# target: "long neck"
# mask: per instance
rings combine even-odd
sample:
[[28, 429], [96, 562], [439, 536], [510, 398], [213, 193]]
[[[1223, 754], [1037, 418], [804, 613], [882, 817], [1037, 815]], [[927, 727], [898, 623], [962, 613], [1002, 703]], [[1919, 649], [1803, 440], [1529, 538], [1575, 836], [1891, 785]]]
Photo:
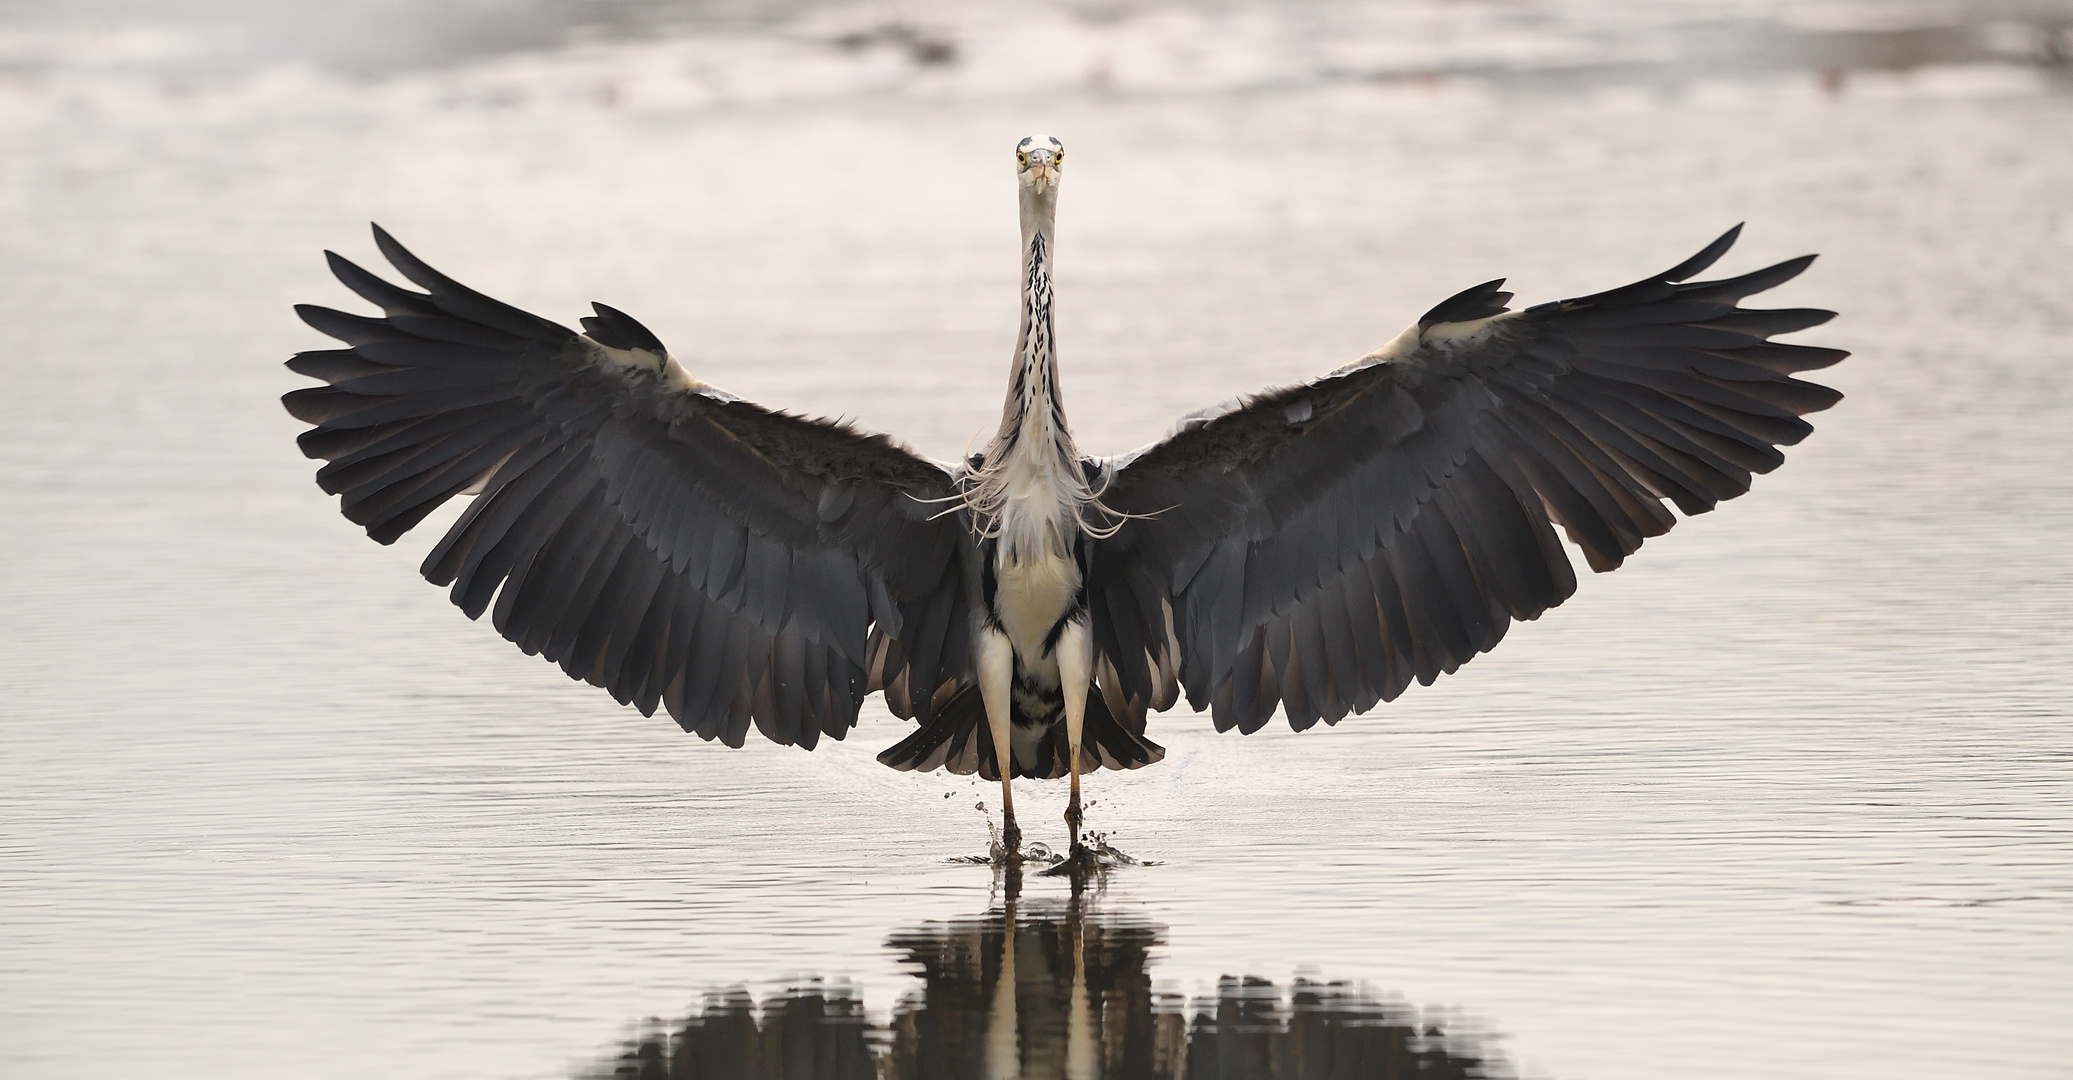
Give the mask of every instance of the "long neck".
[[1056, 189], [1053, 185], [1044, 195], [1024, 187], [1021, 192], [1022, 271], [1020, 328], [1000, 427], [986, 455], [990, 461], [1010, 453], [1076, 466], [1078, 455], [1065, 421], [1058, 377], [1052, 309], [1052, 278]]
[[1025, 186], [1022, 191], [1023, 272], [1021, 326], [1000, 428], [982, 455], [982, 463], [966, 477], [965, 500], [982, 534], [1000, 539], [998, 557], [1006, 564], [1042, 557], [1070, 559], [1076, 537], [1087, 529], [1086, 512], [1098, 502], [1082, 470], [1081, 456], [1067, 428], [1059, 392], [1052, 315], [1053, 226], [1056, 186], [1040, 196]]

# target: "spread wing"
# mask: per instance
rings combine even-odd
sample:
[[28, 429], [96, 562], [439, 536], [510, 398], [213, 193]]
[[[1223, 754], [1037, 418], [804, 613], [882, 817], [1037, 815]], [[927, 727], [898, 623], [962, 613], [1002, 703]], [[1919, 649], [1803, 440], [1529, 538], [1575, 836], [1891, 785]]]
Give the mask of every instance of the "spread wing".
[[471, 619], [488, 612], [505, 638], [651, 714], [659, 703], [688, 731], [740, 747], [751, 721], [771, 740], [811, 748], [822, 734], [842, 738], [867, 693], [882, 688], [900, 715], [926, 714], [939, 685], [969, 677], [960, 552], [966, 529], [936, 503], [955, 492], [950, 473], [882, 436], [766, 409], [698, 382], [637, 321], [599, 304], [581, 334], [476, 293], [428, 267], [376, 227], [379, 249], [422, 293], [392, 285], [333, 253], [327, 257], [339, 281], [384, 312], [376, 319], [313, 306], [297, 307], [305, 321], [349, 347], [298, 354], [288, 367], [329, 384], [286, 394], [287, 411], [314, 426], [298, 440], [307, 456], [329, 460], [316, 479], [377, 542], [391, 543], [456, 494], [479, 493], [421, 567]]
[[1801, 417], [1839, 401], [1836, 391], [1789, 376], [1842, 360], [1844, 351], [1769, 343], [1768, 337], [1825, 323], [1830, 311], [1739, 309], [1738, 301], [1799, 275], [1812, 255], [1729, 280], [1687, 283], [1733, 245], [1739, 225], [1685, 263], [1625, 288], [1512, 312], [1497, 280], [1444, 301], [1388, 347], [1318, 380], [1264, 393], [1187, 419], [1171, 437], [1115, 462], [1103, 503], [1129, 517], [1097, 548], [1089, 590], [1102, 678], [1112, 708], [1169, 708], [1182, 688], [1195, 708], [1211, 707], [1218, 730], [1257, 731], [1280, 705], [1297, 731], [1395, 698], [1415, 679], [1425, 685], [1499, 643], [1512, 620], [1532, 619], [1574, 593], [1577, 579], [1553, 527], [1560, 524], [1595, 571], [1609, 570], [1676, 521], [1665, 500], [1689, 516], [1742, 493], [1812, 429]]

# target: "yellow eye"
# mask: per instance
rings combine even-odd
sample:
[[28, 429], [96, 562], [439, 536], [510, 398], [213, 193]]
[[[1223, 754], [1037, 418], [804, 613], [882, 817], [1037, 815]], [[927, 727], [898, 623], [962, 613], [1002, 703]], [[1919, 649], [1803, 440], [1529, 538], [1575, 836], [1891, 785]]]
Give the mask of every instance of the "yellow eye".
[[1062, 164], [1063, 154], [1063, 150], [1059, 150], [1053, 152], [1053, 160], [1054, 164]]
[[1016, 155], [1019, 164], [1026, 165], [1028, 160], [1025, 152], [1018, 151]]

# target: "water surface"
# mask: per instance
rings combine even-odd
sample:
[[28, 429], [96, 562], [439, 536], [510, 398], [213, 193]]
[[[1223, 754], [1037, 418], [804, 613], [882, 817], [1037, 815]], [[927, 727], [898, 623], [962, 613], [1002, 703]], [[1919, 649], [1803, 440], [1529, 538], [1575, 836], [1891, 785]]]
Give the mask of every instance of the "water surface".
[[[1752, 494], [1680, 527], [1459, 673], [1331, 730], [1218, 736], [1184, 713], [1154, 718], [1163, 764], [1093, 781], [1092, 822], [1148, 865], [1112, 877], [1101, 910], [1162, 928], [1145, 970], [1159, 992], [1213, 1000], [1221, 976], [1353, 982], [1462, 1019], [1526, 1076], [2053, 1077], [2073, 1056], [2073, 811], [2067, 745], [2073, 357], [2073, 104], [2059, 60], [2064, 6], [1768, 7], [1501, 5], [1069, 9], [928, 18], [841, 7], [650, 34], [631, 29], [371, 72], [321, 58], [195, 70], [170, 61], [201, 23], [119, 12], [86, 29], [23, 15], [8, 31], [29, 57], [0, 82], [0, 305], [8, 329], [0, 421], [0, 1071], [13, 1078], [126, 1072], [181, 1076], [562, 1076], [591, 1069], [652, 1016], [682, 1018], [736, 984], [761, 1001], [803, 976], [842, 982], [881, 1024], [913, 983], [893, 936], [994, 909], [991, 873], [950, 859], [984, 849], [990, 784], [892, 773], [870, 759], [904, 729], [875, 704], [845, 744], [727, 751], [620, 708], [464, 619], [414, 573], [433, 529], [381, 549], [340, 519], [293, 448], [282, 357], [325, 342], [291, 317], [292, 302], [352, 303], [316, 255], [325, 246], [371, 261], [370, 218], [467, 283], [562, 321], [596, 298], [638, 315], [704, 378], [763, 402], [856, 418], [947, 458], [990, 424], [1015, 330], [1011, 144], [1041, 128], [1074, 148], [1059, 224], [1062, 379], [1083, 448], [1105, 454], [1145, 443], [1186, 410], [1360, 356], [1455, 288], [1507, 274], [1524, 302], [1594, 291], [1673, 264], [1736, 220], [1750, 222], [1728, 273], [1815, 250], [1824, 258], [1774, 300], [1845, 313], [1799, 339], [1857, 354], [1823, 376], [1848, 395]], [[1909, 32], [1971, 43], [1906, 62], [1738, 60], [1744, 42]], [[1028, 784], [1024, 824], [1061, 840], [1063, 792]], [[888, 24], [954, 39], [953, 62], [922, 61]], [[1063, 883], [1031, 882], [1029, 904], [1069, 902]]]

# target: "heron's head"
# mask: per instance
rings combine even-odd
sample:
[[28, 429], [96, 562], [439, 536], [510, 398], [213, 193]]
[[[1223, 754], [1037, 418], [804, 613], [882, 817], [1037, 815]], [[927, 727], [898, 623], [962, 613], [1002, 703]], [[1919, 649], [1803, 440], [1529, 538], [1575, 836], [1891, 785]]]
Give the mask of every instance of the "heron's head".
[[1015, 152], [1020, 182], [1038, 195], [1054, 193], [1061, 175], [1063, 151], [1062, 143], [1054, 137], [1042, 134], [1034, 134], [1023, 139], [1018, 143]]

